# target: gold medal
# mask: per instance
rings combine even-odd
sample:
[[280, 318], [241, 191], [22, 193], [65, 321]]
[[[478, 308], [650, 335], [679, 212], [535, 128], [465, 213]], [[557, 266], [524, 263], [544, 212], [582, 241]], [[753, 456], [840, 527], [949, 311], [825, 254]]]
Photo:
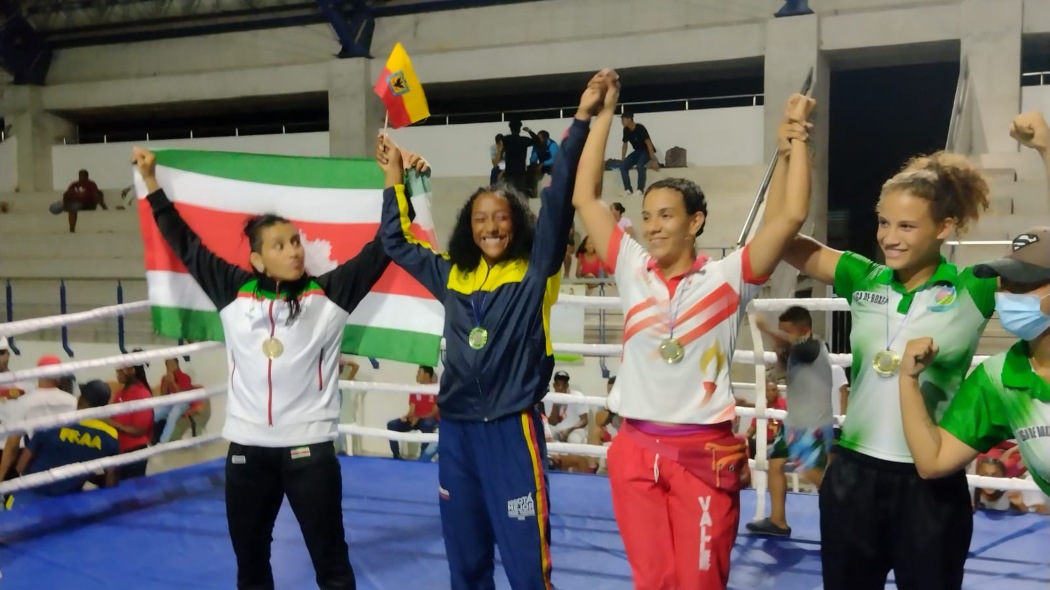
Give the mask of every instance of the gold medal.
[[663, 340], [659, 347], [659, 352], [661, 356], [667, 363], [672, 364], [680, 362], [684, 357], [684, 348], [678, 340], [672, 337], [670, 337]]
[[262, 347], [262, 351], [266, 357], [272, 360], [281, 356], [284, 351], [283, 343], [275, 337], [270, 337], [263, 342]]
[[488, 333], [485, 328], [478, 326], [471, 330], [468, 336], [468, 343], [473, 349], [478, 350], [482, 349], [486, 345], [488, 337]]
[[891, 377], [895, 375], [899, 369], [902, 359], [899, 353], [891, 350], [881, 350], [873, 357], [872, 366], [876, 373], [883, 377]]

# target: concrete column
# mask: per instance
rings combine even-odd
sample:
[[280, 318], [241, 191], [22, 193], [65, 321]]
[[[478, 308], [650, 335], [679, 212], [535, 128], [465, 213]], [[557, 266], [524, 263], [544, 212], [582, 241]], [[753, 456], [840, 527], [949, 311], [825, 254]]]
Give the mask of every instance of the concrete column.
[[52, 147], [65, 141], [75, 141], [76, 133], [76, 126], [68, 121], [43, 110], [41, 98], [42, 88], [30, 86], [17, 86], [8, 89], [3, 101], [4, 117], [11, 125], [12, 135], [16, 138], [17, 148], [16, 152], [17, 162], [18, 192], [48, 192], [54, 190], [53, 180]]
[[[803, 227], [803, 232], [823, 241], [827, 235], [827, 180], [828, 176], [827, 155], [830, 72], [827, 60], [820, 51], [820, 21], [818, 15], [811, 15], [769, 19], [766, 28], [766, 49], [764, 65], [764, 141], [766, 157], [770, 158], [775, 150], [778, 125], [783, 117], [786, 101], [791, 94], [799, 92], [809, 69], [813, 68], [813, 81], [810, 94], [817, 102], [811, 135], [812, 187], [809, 219]], [[773, 297], [793, 297], [798, 273], [786, 265], [780, 265], [770, 284]]]
[[374, 83], [370, 78], [370, 61], [362, 58], [348, 59], [335, 59], [328, 62], [328, 88], [330, 157], [372, 157], [374, 153], [375, 137], [383, 125], [384, 111], [382, 103], [372, 90]]
[[970, 152], [974, 154], [1017, 152], [1017, 143], [1008, 136], [1009, 125], [1021, 107], [1021, 90], [1020, 85], [1023, 0], [963, 0], [961, 7], [961, 55], [969, 61], [969, 93], [967, 99], [971, 136]]

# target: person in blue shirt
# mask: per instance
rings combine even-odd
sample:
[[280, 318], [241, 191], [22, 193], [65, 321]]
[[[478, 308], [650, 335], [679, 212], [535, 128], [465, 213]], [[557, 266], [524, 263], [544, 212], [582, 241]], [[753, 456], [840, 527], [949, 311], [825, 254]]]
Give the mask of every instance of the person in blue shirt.
[[[21, 475], [29, 475], [68, 465], [118, 455], [118, 430], [101, 420], [89, 419], [75, 423], [34, 433], [20, 456], [16, 467]], [[43, 496], [58, 496], [79, 492], [87, 481], [106, 486], [117, 485], [116, 469], [108, 469], [103, 479], [95, 479], [87, 475], [63, 479], [21, 492], [15, 492], [11, 507], [15, 509]], [[107, 384], [98, 379], [82, 384], [77, 410], [104, 406], [109, 403], [111, 392]]]
[[437, 402], [442, 418], [440, 438], [439, 491], [442, 525], [453, 590], [494, 589], [494, 545], [498, 545], [511, 589], [520, 590], [551, 588], [550, 532], [546, 450], [540, 413], [536, 409], [550, 381], [554, 365], [549, 312], [559, 293], [561, 267], [574, 214], [571, 195], [578, 163], [591, 119], [602, 109], [607, 77], [616, 73], [605, 69], [591, 79], [552, 167], [552, 185], [542, 193], [542, 205], [535, 226], [522, 194], [504, 185], [480, 188], [467, 199], [452, 232], [448, 253], [438, 254], [411, 234], [410, 205], [403, 182], [405, 166], [423, 173], [428, 166], [416, 154], [403, 154], [386, 134], [379, 137], [376, 157], [386, 174], [381, 231], [383, 245], [391, 259], [420, 281], [444, 305], [446, 353]]

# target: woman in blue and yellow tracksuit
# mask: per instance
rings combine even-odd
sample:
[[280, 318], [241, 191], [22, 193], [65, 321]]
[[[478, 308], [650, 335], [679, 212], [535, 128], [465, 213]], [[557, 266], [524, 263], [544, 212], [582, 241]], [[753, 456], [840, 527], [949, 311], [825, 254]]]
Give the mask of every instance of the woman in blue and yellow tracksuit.
[[[600, 110], [604, 97], [604, 70], [592, 78], [553, 165], [551, 186], [545, 191], [535, 231], [528, 208], [519, 195], [505, 186], [484, 187], [471, 196], [460, 213], [446, 254], [437, 254], [409, 232], [409, 202], [404, 193], [401, 150], [386, 136], [380, 137], [376, 155], [387, 176], [381, 233], [383, 245], [391, 259], [419, 280], [444, 305], [446, 352], [438, 402], [442, 417], [440, 438], [439, 489], [442, 524], [453, 590], [494, 589], [494, 542], [498, 547], [513, 590], [534, 590], [551, 588], [550, 536], [545, 447], [541, 418], [535, 407], [544, 395], [554, 367], [550, 330], [550, 310], [560, 290], [560, 271], [574, 214], [571, 198], [576, 169], [592, 116]], [[418, 156], [410, 155], [407, 166], [419, 169]]]

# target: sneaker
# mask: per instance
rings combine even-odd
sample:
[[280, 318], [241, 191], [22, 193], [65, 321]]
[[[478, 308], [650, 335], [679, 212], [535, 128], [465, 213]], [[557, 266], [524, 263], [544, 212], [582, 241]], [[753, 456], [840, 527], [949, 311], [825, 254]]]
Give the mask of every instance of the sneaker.
[[757, 535], [779, 537], [790, 537], [791, 531], [790, 527], [783, 528], [771, 522], [769, 518], [758, 521], [749, 523], [745, 526], [749, 532]]
[[629, 197], [633, 195], [634, 191], [630, 189], [627, 189], [620, 194], [624, 197]]

